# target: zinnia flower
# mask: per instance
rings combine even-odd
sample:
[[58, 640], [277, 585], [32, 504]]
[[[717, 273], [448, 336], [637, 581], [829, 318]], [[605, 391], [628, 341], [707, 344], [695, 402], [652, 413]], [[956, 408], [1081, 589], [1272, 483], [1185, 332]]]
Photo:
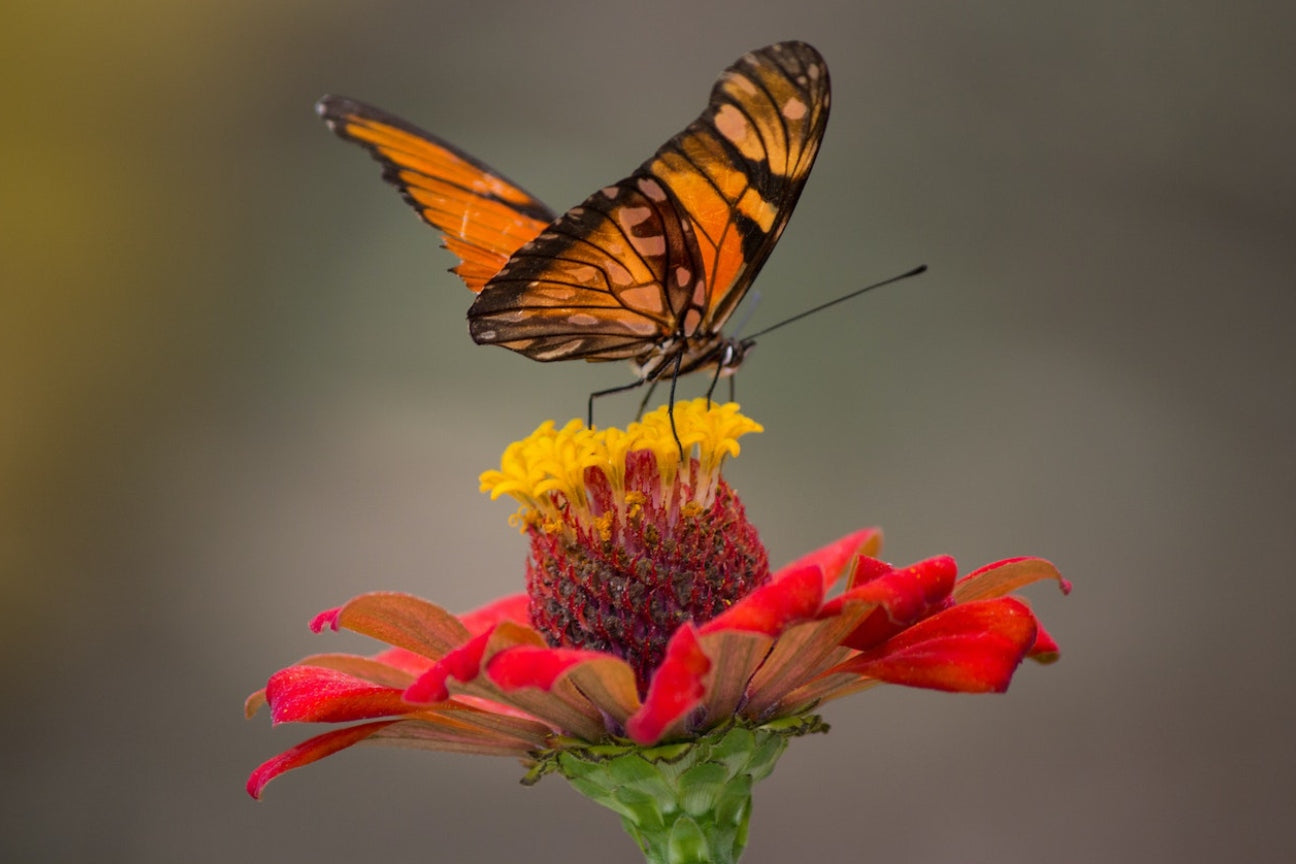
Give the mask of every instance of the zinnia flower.
[[689, 458], [682, 462], [666, 407], [623, 430], [546, 423], [505, 451], [500, 469], [482, 474], [482, 488], [494, 497], [509, 494], [522, 504], [516, 519], [530, 541], [525, 591], [459, 616], [411, 595], [386, 592], [368, 593], [315, 617], [311, 630], [348, 628], [391, 646], [373, 656], [317, 654], [275, 673], [246, 703], [249, 716], [267, 702], [274, 722], [354, 723], [307, 740], [256, 768], [247, 785], [254, 798], [278, 775], [362, 742], [517, 757], [531, 767], [527, 780], [559, 771], [580, 791], [616, 811], [650, 861], [735, 861], [745, 843], [752, 784], [770, 772], [792, 736], [827, 729], [814, 713], [828, 701], [885, 683], [961, 692], [1003, 692], [1022, 659], [1056, 660], [1057, 648], [1024, 601], [1008, 593], [1043, 578], [1070, 587], [1047, 560], [1008, 558], [958, 578], [954, 559], [943, 555], [898, 568], [878, 560], [882, 534], [871, 528], [855, 532], [771, 574], [765, 549], [720, 470], [725, 457], [738, 456], [740, 436], [762, 429], [731, 405], [715, 406], [701, 399], [674, 405], [674, 428]]

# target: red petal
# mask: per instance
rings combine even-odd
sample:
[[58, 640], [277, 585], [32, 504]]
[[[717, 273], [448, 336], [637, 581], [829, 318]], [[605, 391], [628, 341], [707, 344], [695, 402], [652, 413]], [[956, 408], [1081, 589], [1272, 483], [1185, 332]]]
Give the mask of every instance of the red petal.
[[886, 562], [866, 555], [859, 555], [857, 559], [848, 586], [848, 590], [853, 589], [859, 586], [893, 572], [895, 568]]
[[761, 633], [775, 637], [793, 623], [814, 617], [823, 603], [824, 581], [819, 564], [811, 563], [782, 571], [776, 581], [768, 582], [739, 601], [735, 605], [701, 627], [702, 634], [731, 630]]
[[1037, 622], [1028, 607], [1012, 597], [955, 605], [921, 621], [874, 649], [840, 664], [830, 673], [851, 672], [895, 684], [958, 692], [1005, 691], [1013, 673], [1035, 640]]
[[267, 761], [254, 770], [250, 776], [246, 788], [249, 795], [254, 798], [259, 798], [266, 784], [287, 771], [306, 765], [347, 748], [368, 738], [397, 721], [388, 720], [354, 726], [329, 732], [309, 739]]
[[338, 616], [341, 612], [343, 607], [337, 607], [320, 612], [310, 620], [308, 627], [312, 632], [317, 634], [323, 631], [326, 627], [335, 631], [339, 630]]
[[605, 659], [608, 655], [594, 651], [521, 645], [503, 650], [491, 658], [486, 665], [488, 678], [506, 692], [524, 687], [535, 687], [549, 692], [560, 678], [575, 667], [588, 661]]
[[482, 658], [487, 644], [495, 628], [491, 627], [444, 656], [405, 690], [403, 696], [407, 701], [418, 704], [428, 704], [444, 701], [450, 697], [445, 683], [451, 675], [461, 682], [467, 682], [477, 677], [480, 671]]
[[275, 673], [267, 682], [266, 693], [274, 723], [291, 722], [341, 722], [407, 713], [410, 708], [401, 698], [399, 689], [377, 685], [337, 670], [314, 666], [293, 666]]
[[842, 575], [846, 568], [860, 554], [875, 555], [880, 551], [882, 536], [880, 529], [874, 528], [865, 528], [852, 533], [806, 555], [781, 569], [773, 575], [774, 580], [782, 579], [784, 574], [806, 566], [819, 566], [824, 574], [825, 586], [830, 586]]
[[862, 604], [878, 607], [841, 643], [858, 650], [868, 650], [900, 632], [944, 603], [955, 583], [957, 568], [954, 559], [948, 556], [937, 556], [901, 569], [893, 569], [883, 572], [881, 562], [862, 557], [857, 571], [870, 574], [867, 579], [825, 605], [822, 615], [838, 614], [849, 604]]
[[467, 613], [458, 616], [459, 620], [473, 637], [478, 635], [494, 625], [506, 620], [526, 625], [530, 625], [529, 606], [530, 600], [526, 592], [503, 598]]
[[1060, 657], [1060, 649], [1057, 643], [1037, 620], [1037, 633], [1035, 642], [1026, 657], [1043, 664], [1054, 663]]
[[627, 735], [638, 744], [645, 746], [658, 742], [668, 729], [698, 705], [705, 693], [705, 678], [711, 669], [711, 662], [701, 647], [693, 627], [687, 624], [677, 630], [668, 644], [665, 657], [653, 675], [644, 704], [627, 722]]

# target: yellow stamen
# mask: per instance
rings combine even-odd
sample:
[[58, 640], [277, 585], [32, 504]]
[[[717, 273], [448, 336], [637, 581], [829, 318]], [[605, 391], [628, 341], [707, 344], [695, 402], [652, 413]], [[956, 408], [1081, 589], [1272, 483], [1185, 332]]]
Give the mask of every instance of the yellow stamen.
[[724, 457], [739, 455], [738, 437], [763, 430], [759, 424], [739, 413], [738, 404], [717, 405], [701, 398], [674, 404], [674, 431], [667, 405], [658, 408], [624, 429], [612, 428], [591, 430], [575, 419], [559, 429], [553, 421], [546, 421], [527, 438], [509, 445], [502, 456], [500, 469], [484, 472], [480, 478], [481, 489], [494, 499], [509, 494], [536, 516], [524, 516], [524, 522], [537, 518], [548, 527], [562, 520], [566, 509], [589, 525], [593, 518], [588, 512], [585, 471], [594, 466], [602, 471], [619, 501], [634, 506], [625, 484], [626, 458], [631, 453], [649, 449], [655, 455], [663, 491], [675, 483], [681, 465], [675, 432], [687, 455], [697, 458], [696, 488], [688, 490], [688, 498], [699, 506], [709, 505]]

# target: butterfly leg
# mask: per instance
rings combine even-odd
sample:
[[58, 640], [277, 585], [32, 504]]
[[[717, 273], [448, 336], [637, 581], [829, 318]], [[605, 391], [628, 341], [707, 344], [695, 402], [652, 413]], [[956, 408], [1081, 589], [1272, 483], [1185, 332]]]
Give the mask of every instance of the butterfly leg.
[[[706, 394], [708, 409], [711, 408], [712, 396], [718, 384], [719, 379], [724, 367], [723, 363], [717, 363], [716, 370]], [[730, 377], [731, 397], [730, 401], [732, 401], [732, 376]]]
[[685, 451], [677, 430], [673, 410], [675, 402], [676, 386], [678, 380], [683, 357], [682, 351], [675, 355], [674, 369], [672, 370], [670, 391], [668, 405], [668, 412], [672, 433], [678, 448], [681, 463], [685, 462]]
[[[594, 400], [601, 397], [635, 389], [646, 383], [646, 379], [641, 378], [629, 384], [591, 393], [588, 400], [587, 427], [593, 429], [593, 414]], [[642, 404], [640, 410], [642, 413]]]

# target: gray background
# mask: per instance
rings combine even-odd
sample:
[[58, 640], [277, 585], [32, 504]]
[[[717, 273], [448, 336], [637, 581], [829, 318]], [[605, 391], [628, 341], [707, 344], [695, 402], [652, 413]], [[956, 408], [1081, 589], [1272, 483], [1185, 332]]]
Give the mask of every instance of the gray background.
[[[1024, 667], [1006, 697], [962, 697], [886, 688], [828, 708], [831, 735], [798, 741], [757, 794], [749, 861], [1285, 861], [1295, 857], [1292, 604], [1295, 190], [1292, 16], [1260, 3], [664, 3], [648, 9], [601, 3], [243, 3], [26, 4], [6, 14], [2, 151], [0, 586], [3, 593], [0, 854], [3, 861], [637, 861], [616, 820], [553, 779], [523, 790], [513, 761], [376, 749], [354, 750], [277, 781], [258, 805], [241, 791], [249, 769], [307, 734], [241, 718], [241, 699], [278, 667], [318, 649], [370, 650], [363, 640], [307, 633], [309, 615], [366, 589], [401, 588], [462, 610], [519, 587], [524, 543], [505, 522], [511, 508], [478, 495], [475, 476], [543, 418], [581, 415], [586, 392], [630, 380], [624, 366], [544, 365], [470, 343], [462, 319], [469, 300], [435, 238], [378, 179], [376, 165], [324, 132], [310, 107], [327, 90], [370, 100], [450, 138], [562, 209], [631, 169], [699, 112], [715, 74], [745, 50], [790, 37], [811, 41], [829, 58], [835, 95], [827, 139], [794, 219], [761, 278], [753, 328], [922, 262], [932, 273], [765, 338], [737, 382], [743, 406], [768, 427], [728, 470], [778, 563], [865, 523], [885, 526], [892, 561], [952, 552], [966, 568], [1018, 553], [1050, 556], [1077, 585], [1070, 599], [1040, 586], [1029, 595], [1066, 653], [1054, 668]], [[602, 403], [603, 422], [628, 420], [632, 396]]]

